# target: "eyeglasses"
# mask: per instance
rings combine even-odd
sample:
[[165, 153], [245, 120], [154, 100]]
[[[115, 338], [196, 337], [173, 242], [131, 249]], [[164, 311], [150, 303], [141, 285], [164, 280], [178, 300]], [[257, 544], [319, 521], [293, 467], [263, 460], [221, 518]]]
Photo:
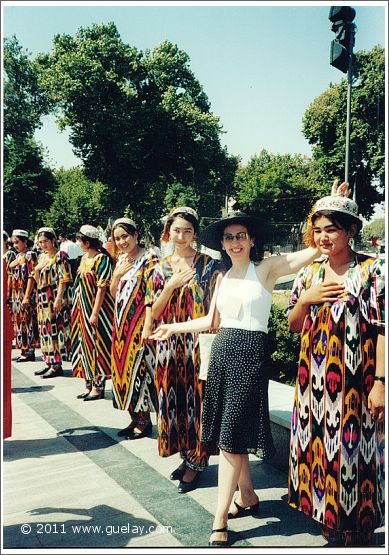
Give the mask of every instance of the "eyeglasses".
[[223, 235], [223, 237], [224, 241], [229, 242], [231, 242], [236, 238], [237, 241], [242, 241], [246, 239], [247, 239], [247, 233], [245, 232], [238, 232], [238, 233], [234, 235], [229, 233]]

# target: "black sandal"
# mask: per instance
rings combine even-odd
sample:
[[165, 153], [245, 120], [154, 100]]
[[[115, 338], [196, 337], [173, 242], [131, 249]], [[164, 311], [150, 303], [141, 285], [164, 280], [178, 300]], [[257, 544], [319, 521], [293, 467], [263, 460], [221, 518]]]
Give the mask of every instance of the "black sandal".
[[218, 532], [227, 532], [227, 540], [220, 540], [210, 541], [208, 542], [208, 546], [215, 547], [224, 547], [229, 546], [229, 538], [228, 529], [229, 528], [226, 527], [219, 529], [213, 529], [211, 533], [212, 534]]
[[238, 510], [238, 512], [234, 514], [230, 512], [228, 514], [228, 519], [233, 519], [242, 517], [247, 516], [257, 515], [259, 512], [259, 501], [255, 504], [251, 506], [243, 507], [241, 506], [234, 500], [235, 505]]

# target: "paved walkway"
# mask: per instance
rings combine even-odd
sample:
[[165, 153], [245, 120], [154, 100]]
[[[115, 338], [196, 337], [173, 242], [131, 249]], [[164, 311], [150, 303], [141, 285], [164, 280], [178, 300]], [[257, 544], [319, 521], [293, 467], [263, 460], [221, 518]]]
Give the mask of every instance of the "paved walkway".
[[[113, 548], [166, 548], [170, 554], [173, 547], [206, 547], [216, 505], [218, 457], [213, 457], [196, 490], [187, 494], [177, 493], [177, 482], [169, 481], [169, 474], [179, 463], [178, 456], [162, 459], [157, 454], [155, 426], [152, 437], [131, 442], [117, 437], [117, 431], [128, 424], [126, 413], [113, 410], [110, 389], [106, 394], [106, 399], [87, 403], [75, 398], [83, 390], [83, 381], [72, 378], [69, 363], [64, 363], [65, 376], [46, 381], [32, 374], [43, 366], [39, 355], [36, 363], [13, 363], [13, 435], [3, 443], [3, 549], [29, 549], [34, 552], [42, 548], [77, 548], [82, 549]], [[254, 456], [251, 463], [254, 485], [262, 503], [258, 518], [246, 517], [229, 522], [235, 538], [234, 553], [240, 547], [263, 547], [272, 547], [311, 552], [325, 544], [312, 520], [287, 506], [287, 475], [269, 465], [261, 464]], [[376, 533], [377, 545], [385, 543], [382, 529]]]

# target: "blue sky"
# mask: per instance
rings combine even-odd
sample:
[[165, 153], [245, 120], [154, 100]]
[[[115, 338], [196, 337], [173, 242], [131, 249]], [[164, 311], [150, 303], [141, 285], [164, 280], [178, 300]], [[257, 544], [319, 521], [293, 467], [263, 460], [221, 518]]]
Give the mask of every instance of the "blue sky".
[[[310, 146], [302, 134], [302, 117], [311, 102], [332, 83], [339, 82], [344, 74], [329, 65], [330, 42], [334, 37], [328, 15], [330, 6], [336, 2], [312, 2], [299, 5], [295, 2], [276, 3], [272, 5], [250, 2], [245, 5], [205, 5], [199, 1], [196, 5], [149, 5], [138, 6], [122, 3], [118, 6], [92, 2], [85, 6], [70, 4], [66, 6], [52, 5], [13, 5], [3, 2], [3, 34], [7, 36], [16, 35], [22, 45], [34, 54], [51, 50], [53, 35], [60, 33], [74, 34], [80, 26], [86, 27], [94, 23], [114, 21], [123, 40], [141, 50], [152, 49], [165, 39], [172, 41], [189, 54], [191, 67], [209, 97], [212, 111], [221, 118], [225, 133], [221, 138], [231, 154], [241, 155], [243, 163], [263, 148], [271, 152], [311, 154]], [[376, 44], [385, 45], [385, 2], [355, 2], [357, 31], [355, 50], [369, 50]], [[37, 137], [49, 151], [49, 159], [53, 165], [69, 167], [78, 163], [67, 140], [67, 133], [58, 133], [53, 118], [46, 118], [44, 125], [37, 133]]]

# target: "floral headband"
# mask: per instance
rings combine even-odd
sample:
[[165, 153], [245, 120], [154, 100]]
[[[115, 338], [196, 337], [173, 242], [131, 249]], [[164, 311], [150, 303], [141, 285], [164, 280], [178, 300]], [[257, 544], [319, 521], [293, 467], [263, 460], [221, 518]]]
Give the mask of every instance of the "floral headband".
[[170, 214], [170, 216], [173, 216], [177, 214], [186, 213], [191, 214], [189, 215], [193, 216], [198, 222], [199, 218], [197, 213], [193, 208], [184, 206], [183, 207], [179, 207], [174, 209]]
[[100, 233], [98, 229], [93, 226], [89, 225], [84, 225], [80, 228], [79, 232], [85, 236], [92, 239], [99, 239], [100, 237]]
[[54, 229], [50, 227], [42, 227], [38, 229], [37, 234], [38, 236], [41, 232], [42, 233], [46, 232], [52, 234], [56, 239], [56, 235]]
[[12, 233], [13, 236], [25, 237], [28, 238], [28, 232], [22, 229], [14, 229]]
[[353, 200], [349, 198], [342, 196], [334, 195], [330, 195], [332, 196], [327, 196], [320, 199], [316, 202], [313, 209], [313, 213], [320, 211], [326, 210], [331, 211], [335, 211], [347, 214], [356, 218], [360, 219], [358, 212], [358, 207], [357, 203]]
[[124, 224], [130, 225], [131, 226], [135, 229], [137, 229], [137, 225], [135, 223], [132, 219], [126, 217], [122, 217], [114, 221], [113, 226], [113, 227], [117, 225]]

